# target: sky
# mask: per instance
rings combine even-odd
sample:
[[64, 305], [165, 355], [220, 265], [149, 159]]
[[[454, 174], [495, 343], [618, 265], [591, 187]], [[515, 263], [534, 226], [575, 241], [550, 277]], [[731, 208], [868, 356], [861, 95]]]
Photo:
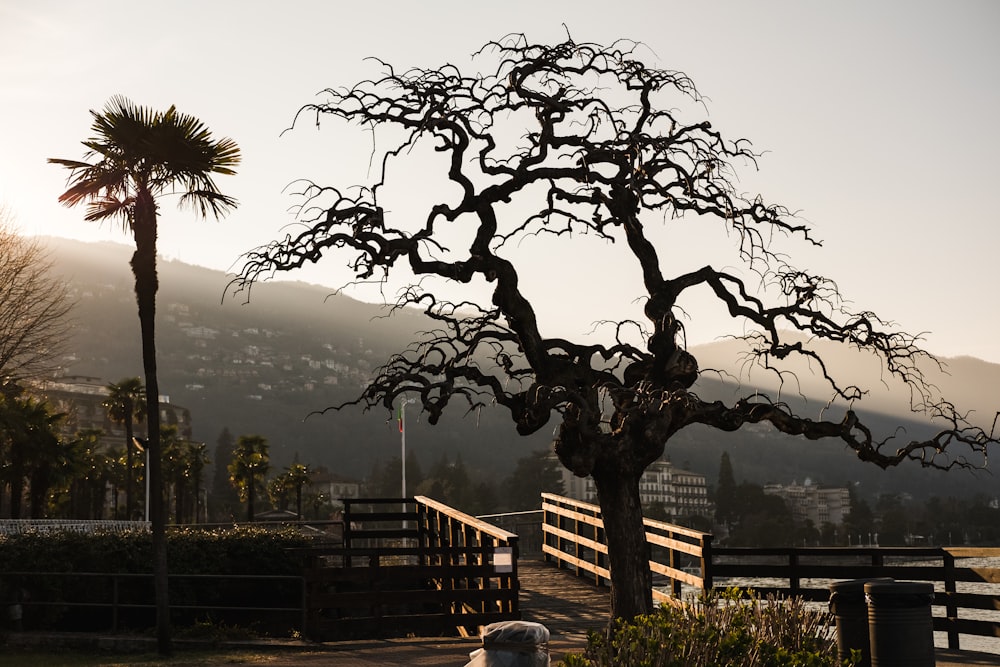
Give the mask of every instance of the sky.
[[[63, 209], [56, 200], [66, 186], [66, 170], [46, 163], [47, 157], [82, 158], [92, 119], [88, 112], [120, 93], [138, 104], [163, 110], [172, 104], [240, 144], [244, 160], [237, 176], [217, 178], [220, 189], [241, 201], [238, 210], [220, 222], [202, 220], [168, 202], [162, 205], [159, 246], [161, 256], [222, 270], [238, 270], [240, 254], [289, 232], [295, 200], [285, 186], [302, 177], [327, 185], [352, 185], [368, 176], [366, 137], [349, 128], [303, 122], [287, 133], [296, 111], [328, 87], [344, 86], [378, 72], [371, 56], [402, 66], [434, 67], [449, 62], [475, 71], [469, 56], [487, 41], [516, 31], [536, 42], [562, 41], [568, 30], [575, 40], [608, 43], [622, 37], [642, 42], [646, 63], [687, 73], [707, 99], [706, 109], [713, 126], [731, 136], [748, 138], [763, 155], [757, 172], [740, 172], [740, 186], [799, 212], [825, 244], [818, 250], [799, 243], [786, 248], [796, 265], [833, 278], [856, 310], [872, 310], [910, 333], [926, 332], [924, 347], [941, 356], [969, 355], [1000, 364], [1000, 299], [998, 293], [1000, 146], [1000, 3], [989, 1], [824, 2], [522, 1], [493, 2], [277, 2], [180, 0], [166, 4], [113, 0], [0, 0], [0, 201], [24, 233], [131, 243], [118, 227], [83, 222], [83, 209]], [[538, 264], [532, 278], [544, 334], [565, 336], [633, 307], [634, 270], [596, 248], [529, 247], [523, 248]], [[737, 262], [730, 242], [681, 232], [678, 257], [665, 252], [665, 261], [688, 259], [721, 267]], [[710, 342], [730, 325], [708, 304], [690, 303], [688, 343]], [[336, 287], [344, 281], [337, 262], [328, 262], [288, 277]], [[420, 190], [421, 171], [408, 171], [409, 187]], [[564, 282], [563, 271], [576, 272], [583, 283]], [[353, 295], [372, 301], [380, 295], [361, 291]]]

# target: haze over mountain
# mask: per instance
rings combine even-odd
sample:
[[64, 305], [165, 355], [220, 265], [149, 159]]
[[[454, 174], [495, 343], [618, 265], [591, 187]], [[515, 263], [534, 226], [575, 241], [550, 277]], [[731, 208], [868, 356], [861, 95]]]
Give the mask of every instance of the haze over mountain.
[[[417, 313], [403, 311], [385, 319], [382, 308], [332, 294], [329, 287], [277, 280], [256, 286], [249, 301], [224, 295], [229, 278], [222, 272], [161, 259], [157, 317], [157, 342], [161, 392], [172, 402], [191, 410], [195, 438], [213, 445], [224, 427], [236, 435], [255, 433], [269, 438], [274, 468], [286, 467], [296, 455], [303, 463], [322, 465], [348, 476], [364, 477], [374, 464], [399, 455], [400, 439], [393, 415], [381, 410], [365, 413], [358, 406], [309, 416], [316, 411], [357, 397], [368, 374], [394, 352], [403, 349], [428, 323]], [[926, 471], [911, 464], [885, 472], [859, 461], [838, 442], [812, 442], [777, 434], [764, 425], [726, 434], [710, 429], [686, 429], [668, 445], [667, 453], [675, 463], [702, 473], [714, 484], [722, 451], [729, 451], [738, 480], [788, 482], [810, 478], [815, 482], [840, 485], [851, 480], [864, 493], [887, 491], [946, 495], [997, 494], [997, 480], [984, 473]], [[143, 374], [128, 245], [46, 238], [56, 269], [70, 282], [78, 302], [75, 331], [64, 374], [93, 377], [103, 384]], [[495, 478], [509, 473], [520, 456], [551, 446], [552, 427], [527, 438], [517, 435], [506, 413], [498, 410], [465, 416], [457, 403], [434, 428], [418, 417], [415, 405], [408, 414], [407, 450], [415, 452], [425, 469], [445, 454]], [[833, 347], [823, 351], [830, 367], [873, 392], [862, 411], [884, 436], [903, 423], [911, 435], [926, 428], [907, 411], [908, 395], [891, 384], [882, 386], [878, 366]], [[1000, 365], [965, 357], [947, 360], [949, 374], [928, 368], [932, 381], [961, 408], [974, 410], [979, 423], [987, 428], [1000, 402]], [[830, 392], [821, 390], [818, 378], [803, 367], [783, 386], [781, 396], [807, 416], [819, 418]], [[701, 395], [727, 398], [752, 386], [770, 387], [774, 379], [754, 370], [736, 385], [729, 376], [706, 376], [696, 387]], [[733, 341], [724, 341], [692, 349], [702, 368], [738, 369], [739, 349]], [[844, 406], [835, 404], [828, 409], [839, 415]]]

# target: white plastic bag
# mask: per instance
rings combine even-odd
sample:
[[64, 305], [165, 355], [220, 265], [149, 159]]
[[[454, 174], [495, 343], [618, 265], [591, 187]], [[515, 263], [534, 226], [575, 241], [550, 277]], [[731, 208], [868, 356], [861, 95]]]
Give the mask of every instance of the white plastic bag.
[[546, 627], [538, 623], [522, 621], [505, 621], [491, 624], [485, 627], [482, 633], [483, 647], [470, 653], [470, 661], [464, 667], [549, 667], [551, 663], [548, 648], [550, 634]]

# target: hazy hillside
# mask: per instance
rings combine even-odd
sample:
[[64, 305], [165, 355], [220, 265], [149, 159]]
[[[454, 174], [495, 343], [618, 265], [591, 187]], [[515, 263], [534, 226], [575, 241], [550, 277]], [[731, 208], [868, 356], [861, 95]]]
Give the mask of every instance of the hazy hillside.
[[[286, 466], [297, 452], [302, 461], [354, 476], [366, 475], [374, 462], [399, 455], [400, 437], [394, 421], [386, 411], [364, 413], [359, 407], [310, 417], [310, 413], [358, 396], [363, 378], [426, 324], [418, 314], [402, 313], [385, 320], [377, 307], [330, 294], [329, 288], [290, 282], [267, 282], [255, 288], [250, 301], [223, 297], [228, 278], [221, 272], [169, 261], [159, 262], [160, 289], [157, 306], [157, 343], [161, 393], [174, 403], [191, 409], [195, 437], [213, 446], [225, 426], [235, 435], [257, 433], [268, 437], [275, 465]], [[65, 374], [96, 377], [105, 382], [142, 374], [138, 324], [127, 245], [89, 243], [47, 238], [57, 267], [72, 284], [78, 302], [72, 358], [67, 359]], [[425, 423], [412, 411], [406, 443], [426, 468], [445, 453], [453, 458], [460, 453], [469, 467], [508, 472], [520, 456], [548, 445], [550, 432], [531, 439], [518, 436], [509, 422], [496, 415], [448, 415], [434, 428]]]
[[[161, 390], [170, 400], [191, 410], [196, 438], [213, 445], [224, 426], [238, 434], [257, 433], [269, 438], [276, 466], [287, 466], [296, 452], [303, 462], [324, 465], [348, 475], [364, 476], [375, 462], [399, 455], [399, 434], [386, 412], [363, 413], [358, 407], [306, 418], [310, 412], [356, 397], [367, 374], [393, 352], [403, 348], [426, 323], [417, 313], [400, 313], [386, 320], [377, 307], [330, 294], [329, 287], [277, 281], [257, 286], [250, 301], [223, 296], [228, 279], [222, 272], [161, 260], [157, 339]], [[810, 442], [777, 434], [762, 426], [727, 435], [710, 429], [688, 429], [668, 445], [668, 454], [674, 462], [703, 473], [714, 483], [722, 450], [729, 450], [738, 480], [787, 482], [808, 477], [818, 483], [858, 482], [861, 492], [904, 491], [916, 494], [964, 495], [971, 493], [997, 494], [998, 482], [989, 475], [924, 471], [912, 466], [885, 472], [859, 462], [837, 442]], [[79, 301], [72, 354], [66, 365], [66, 374], [99, 377], [104, 383], [142, 374], [137, 316], [129, 266], [130, 248], [122, 244], [92, 244], [48, 238], [57, 267], [70, 282]], [[530, 438], [519, 437], [504, 414], [463, 415], [458, 411], [436, 427], [411, 419], [406, 444], [427, 467], [445, 453], [495, 477], [507, 474], [523, 454], [550, 446], [551, 427]], [[877, 367], [830, 349], [830, 360], [839, 370], [850, 368], [859, 385], [873, 390], [866, 414], [880, 433], [890, 434], [902, 423], [911, 436], [927, 426], [911, 420], [905, 394], [882, 385]], [[1000, 403], [1000, 366], [973, 359], [949, 360], [950, 376], [934, 371], [933, 380], [959, 404], [992, 416], [990, 402]], [[797, 386], [787, 382], [781, 396], [807, 415], [818, 417], [826, 402], [808, 369], [799, 369]], [[730, 342], [698, 347], [695, 352], [703, 368], [739, 368], [738, 351]], [[766, 385], [770, 378], [754, 373], [739, 386], [706, 376], [697, 387], [701, 395], [724, 398], [745, 392], [752, 383]]]

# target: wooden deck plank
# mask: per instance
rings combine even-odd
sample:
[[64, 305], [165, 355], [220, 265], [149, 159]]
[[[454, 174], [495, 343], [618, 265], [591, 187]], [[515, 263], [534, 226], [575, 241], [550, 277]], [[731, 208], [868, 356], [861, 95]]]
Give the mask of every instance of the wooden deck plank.
[[605, 586], [595, 586], [592, 582], [578, 577], [571, 571], [558, 569], [553, 563], [547, 563], [540, 559], [518, 559], [519, 602], [523, 620], [537, 622], [545, 625], [553, 636], [575, 635], [585, 635], [588, 630], [601, 630], [607, 625], [610, 615], [610, 589]]

